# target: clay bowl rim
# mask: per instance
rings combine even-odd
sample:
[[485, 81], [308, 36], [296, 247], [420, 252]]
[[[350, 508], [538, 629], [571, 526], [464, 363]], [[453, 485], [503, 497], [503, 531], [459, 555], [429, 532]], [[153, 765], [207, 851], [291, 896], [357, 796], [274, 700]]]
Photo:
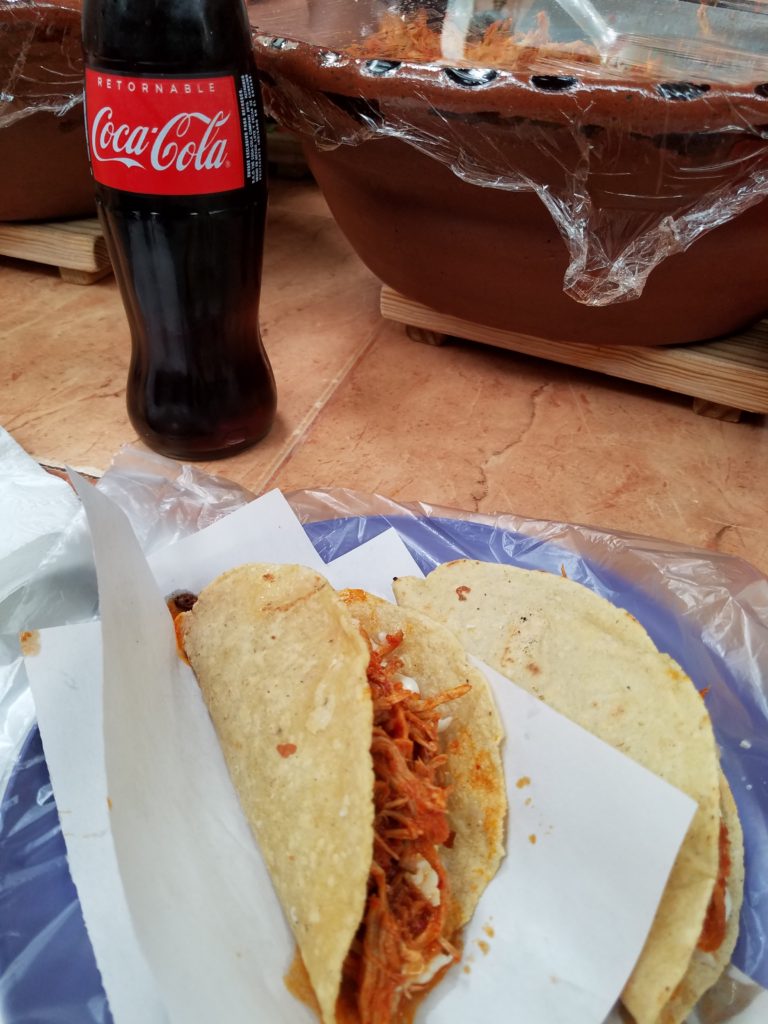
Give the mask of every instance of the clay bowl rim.
[[508, 119], [519, 117], [551, 123], [603, 125], [648, 135], [683, 133], [694, 134], [737, 128], [740, 132], [756, 132], [768, 140], [768, 81], [732, 86], [704, 81], [670, 82], [643, 77], [627, 78], [591, 77], [583, 72], [594, 65], [574, 63], [554, 74], [553, 61], [521, 70], [458, 68], [440, 64], [354, 57], [337, 49], [253, 30], [253, 40], [260, 73], [268, 84], [279, 85], [280, 76], [312, 93], [335, 94], [372, 103], [420, 104], [426, 109], [464, 115], [485, 113]]

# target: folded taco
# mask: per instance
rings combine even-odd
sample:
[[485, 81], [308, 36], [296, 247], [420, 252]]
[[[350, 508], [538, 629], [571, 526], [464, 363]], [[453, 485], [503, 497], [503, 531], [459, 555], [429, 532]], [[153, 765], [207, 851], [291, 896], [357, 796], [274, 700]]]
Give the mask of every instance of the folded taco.
[[741, 831], [733, 800], [720, 770], [712, 728], [703, 699], [680, 667], [668, 656], [659, 652], [644, 629], [631, 615], [564, 577], [497, 564], [460, 560], [440, 566], [425, 579], [403, 578], [393, 584], [399, 605], [425, 614], [449, 627], [468, 650], [577, 723], [690, 795], [699, 806], [675, 863], [643, 952], [621, 998], [637, 1024], [678, 1024], [726, 966], [735, 945], [743, 886], [743, 855]]
[[204, 589], [191, 610], [177, 617], [177, 631], [207, 704], [243, 808], [260, 847], [307, 972], [323, 1024], [386, 1024], [406, 1020], [415, 1003], [457, 959], [459, 933], [501, 860], [506, 802], [500, 754], [501, 725], [485, 678], [470, 665], [458, 640], [444, 627], [357, 590], [337, 594], [319, 574], [303, 567], [259, 564], [228, 571]]

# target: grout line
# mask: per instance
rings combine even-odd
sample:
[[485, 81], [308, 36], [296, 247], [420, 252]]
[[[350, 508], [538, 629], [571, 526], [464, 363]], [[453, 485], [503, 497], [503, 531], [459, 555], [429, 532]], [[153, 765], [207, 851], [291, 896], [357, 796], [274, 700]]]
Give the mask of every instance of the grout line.
[[380, 320], [372, 329], [362, 347], [353, 354], [329, 382], [321, 395], [313, 404], [300, 422], [294, 429], [288, 444], [275, 458], [265, 471], [257, 486], [249, 483], [249, 487], [258, 495], [272, 488], [279, 472], [290, 460], [297, 449], [306, 438], [315, 422], [345, 381], [373, 347], [384, 320]]

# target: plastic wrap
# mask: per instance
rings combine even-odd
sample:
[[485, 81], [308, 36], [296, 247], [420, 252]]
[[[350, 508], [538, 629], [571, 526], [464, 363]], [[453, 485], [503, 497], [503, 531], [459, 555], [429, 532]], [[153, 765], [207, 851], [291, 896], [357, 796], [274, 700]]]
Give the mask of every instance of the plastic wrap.
[[594, 0], [506, 0], [336, 0], [256, 0], [251, 6], [258, 60], [264, 71], [267, 107], [278, 120], [325, 150], [388, 138], [402, 141], [444, 164], [465, 182], [494, 189], [534, 192], [549, 212], [566, 246], [569, 262], [562, 287], [575, 301], [598, 307], [638, 297], [654, 267], [761, 201], [768, 191], [768, 6], [761, 0], [732, 0], [703, 4], [682, 0]]
[[80, 18], [80, 3], [76, 0], [0, 0], [0, 130], [31, 114], [44, 111], [62, 116], [82, 102], [82, 64]]
[[[394, 526], [423, 570], [455, 557], [470, 557], [562, 572], [636, 615], [661, 649], [671, 652], [706, 695], [725, 769], [738, 804], [746, 838], [746, 897], [734, 970], [700, 1006], [701, 1024], [730, 1020], [748, 1023], [764, 1019], [764, 994], [743, 976], [768, 984], [768, 580], [748, 563], [729, 556], [642, 537], [509, 515], [487, 516], [338, 489], [331, 491], [300, 491], [287, 496], [325, 562]], [[7, 1024], [76, 1024], [111, 1020], [67, 869], [63, 839], [31, 710], [16, 636], [5, 635], [0, 644], [0, 768], [11, 759], [10, 777], [0, 805], [0, 1018]], [[183, 465], [129, 448], [121, 452], [98, 486], [123, 507], [146, 551], [155, 550], [224, 516], [249, 500], [242, 488]], [[46, 598], [45, 565], [24, 611], [29, 624], [52, 624], [52, 605]], [[79, 582], [77, 609], [59, 608], [61, 622], [92, 617], [92, 609]], [[53, 559], [50, 584], [57, 594], [67, 593], [60, 560]], [[83, 560], [78, 531], [73, 527], [76, 567]], [[72, 539], [61, 536], [64, 555]]]

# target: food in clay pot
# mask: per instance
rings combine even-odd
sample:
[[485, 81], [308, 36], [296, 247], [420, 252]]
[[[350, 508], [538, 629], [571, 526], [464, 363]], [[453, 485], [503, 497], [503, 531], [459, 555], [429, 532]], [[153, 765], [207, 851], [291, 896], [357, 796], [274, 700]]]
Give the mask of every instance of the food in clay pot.
[[[768, 306], [764, 285], [768, 260], [763, 241], [767, 227], [768, 93], [758, 60], [745, 62], [740, 85], [724, 84], [712, 65], [709, 80], [672, 80], [653, 52], [641, 63], [606, 62], [584, 38], [554, 38], [548, 14], [529, 4], [526, 24], [487, 4], [465, 36], [462, 63], [446, 62], [442, 7], [384, 9], [354, 38], [349, 16], [333, 25], [313, 8], [285, 34], [275, 35], [269, 0], [251, 8], [257, 59], [263, 71], [266, 100], [276, 118], [302, 135], [311, 168], [338, 222], [364, 262], [386, 283], [410, 298], [465, 319], [534, 336], [602, 345], [665, 345], [704, 339], [742, 330], [763, 316]], [[693, 4], [688, 6], [700, 32], [705, 23]]]

